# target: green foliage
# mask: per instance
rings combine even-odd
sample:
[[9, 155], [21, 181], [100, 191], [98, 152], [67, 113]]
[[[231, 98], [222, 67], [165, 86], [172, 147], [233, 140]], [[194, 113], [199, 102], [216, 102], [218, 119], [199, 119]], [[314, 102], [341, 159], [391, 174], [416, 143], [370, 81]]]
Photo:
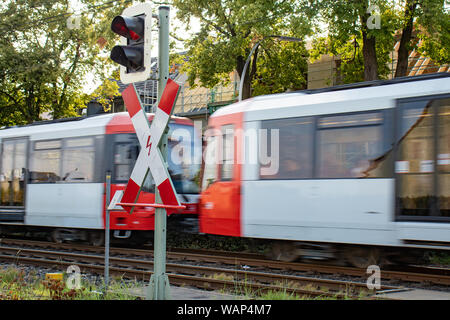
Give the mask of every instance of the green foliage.
[[254, 96], [265, 94], [278, 93], [286, 92], [288, 90], [298, 90], [305, 89], [307, 82], [306, 77], [308, 69], [307, 61], [308, 53], [303, 43], [291, 42], [280, 42], [276, 41], [266, 44], [262, 48], [263, 54], [258, 55], [258, 72], [252, 85]]
[[[43, 114], [47, 113], [55, 119], [65, 117], [76, 116], [79, 109], [84, 108], [91, 96], [82, 91], [88, 81], [107, 79], [111, 73], [111, 63], [107, 54], [115, 42], [115, 36], [110, 30], [111, 18], [132, 2], [123, 0], [107, 5], [102, 0], [80, 0], [82, 11], [78, 21], [68, 23], [68, 19], [72, 15], [71, 0], [20, 0], [14, 1], [10, 0], [0, 5], [0, 77], [0, 126], [30, 123], [41, 119]], [[107, 82], [100, 91], [108, 95], [113, 88]], [[87, 79], [87, 75], [95, 75], [95, 79]]]
[[2, 23], [0, 27], [2, 31], [0, 39], [0, 75], [2, 102], [2, 115], [1, 124], [8, 124], [16, 121], [7, 117], [7, 115], [20, 116], [19, 122], [29, 123], [39, 119], [41, 113], [49, 111], [53, 112], [56, 118], [71, 114], [79, 99], [77, 90], [68, 85], [77, 76], [76, 72], [81, 48], [78, 36], [60, 23], [45, 23], [50, 17], [63, 14], [68, 5], [63, 1], [55, 4], [51, 1], [34, 1], [32, 6], [28, 1], [10, 1], [0, 12]]
[[[345, 0], [327, 1], [315, 1], [315, 7], [325, 21], [328, 31], [328, 36], [314, 39], [314, 47], [311, 53], [312, 59], [318, 59], [323, 54], [342, 56], [342, 63], [340, 67], [340, 74], [345, 84], [364, 80], [364, 66], [370, 62], [365, 59], [362, 52], [364, 46], [363, 39], [363, 32], [370, 39], [375, 40], [376, 59], [378, 66], [378, 78], [385, 78], [390, 72], [388, 65], [392, 62], [389, 54], [393, 49], [396, 42], [403, 36], [407, 25], [410, 20], [414, 21], [414, 32], [417, 32], [417, 38], [422, 40], [419, 47], [417, 39], [412, 38], [406, 44], [406, 48], [410, 51], [415, 49], [424, 55], [429, 57], [439, 64], [450, 63], [450, 36], [448, 32], [450, 28], [449, 10], [444, 8], [444, 0], [405, 0], [401, 1], [387, 0], [376, 0], [372, 1], [364, 0], [355, 0], [349, 1]], [[368, 18], [373, 14], [380, 14], [380, 28], [368, 29], [367, 24]], [[369, 4], [378, 6], [379, 12], [366, 13]], [[408, 10], [412, 6], [414, 10]]]
[[[338, 67], [339, 76], [342, 83], [346, 84], [364, 81], [364, 58], [362, 52], [362, 48], [363, 46], [361, 37], [355, 37], [350, 40], [342, 42], [336, 39], [320, 37], [314, 40], [313, 43], [313, 48], [310, 52], [311, 62], [316, 61], [324, 54], [340, 57], [340, 64]], [[392, 50], [389, 46], [388, 41], [384, 47], [378, 42], [376, 48], [378, 67], [378, 77], [381, 79], [387, 78], [390, 71], [388, 64], [392, 62], [388, 53]]]
[[119, 87], [118, 83], [112, 79], [105, 79], [103, 83], [91, 94], [91, 99], [95, 99], [99, 104], [101, 104], [106, 112], [110, 110], [112, 103], [115, 97], [120, 96]]
[[270, 290], [266, 292], [261, 294], [257, 299], [262, 300], [300, 300], [300, 296], [289, 292], [287, 292], [287, 290], [280, 291], [276, 291]]
[[173, 230], [169, 225], [167, 237], [167, 246], [173, 248], [205, 249], [220, 250], [228, 251], [249, 252], [263, 254], [268, 250], [268, 244], [264, 241], [255, 241], [243, 238], [208, 235], [181, 233], [176, 230]]
[[433, 252], [429, 254], [428, 255], [429, 264], [430, 263], [435, 265], [448, 266], [446, 267], [450, 266], [450, 254], [442, 252]]
[[365, 77], [364, 71], [365, 65], [375, 63], [372, 61], [366, 61], [367, 57], [364, 57], [363, 50], [365, 44], [363, 41], [364, 35], [369, 39], [374, 39], [375, 43], [375, 60], [378, 67], [377, 74], [379, 78], [385, 78], [389, 72], [388, 64], [390, 60], [389, 54], [393, 49], [395, 42], [393, 34], [398, 26], [391, 20], [393, 8], [386, 3], [389, 1], [370, 1], [379, 7], [381, 19], [380, 29], [368, 29], [367, 22], [370, 16], [367, 12], [369, 5], [368, 0], [357, 0], [353, 1], [339, 0], [334, 2], [326, 1], [319, 1], [317, 7], [325, 21], [329, 32], [327, 37], [316, 38], [313, 43], [313, 48], [311, 55], [313, 59], [317, 59], [323, 54], [327, 54], [341, 57], [341, 64], [339, 69], [341, 78], [344, 83], [349, 83], [370, 80]]
[[[235, 70], [241, 78], [246, 59], [255, 43], [267, 36], [274, 35], [287, 35], [302, 38], [311, 33], [312, 26], [311, 19], [306, 18], [310, 11], [306, 1], [290, 0], [286, 1], [268, 0], [247, 1], [241, 0], [221, 1], [175, 0], [173, 4], [178, 9], [177, 17], [188, 26], [194, 17], [200, 21], [200, 31], [191, 39], [186, 42], [189, 49], [187, 55], [189, 59], [183, 69], [189, 76], [190, 85], [194, 86], [197, 79], [205, 87], [212, 88], [221, 83], [225, 85], [229, 78], [229, 74]], [[268, 78], [269, 72], [279, 70], [291, 62], [283, 60], [292, 58], [298, 46], [280, 46], [278, 41], [276, 47], [272, 41], [270, 48], [271, 57], [267, 55], [270, 49], [262, 50], [260, 57], [262, 62], [253, 61], [247, 71], [246, 80], [244, 84], [244, 98], [250, 97], [250, 83], [254, 76], [258, 79], [256, 93], [277, 92], [284, 87], [299, 87], [299, 82], [294, 79], [298, 74], [285, 74], [292, 79], [281, 79], [283, 83], [274, 85]], [[297, 52], [296, 58], [301, 58], [305, 60], [303, 47], [299, 47], [301, 52]], [[264, 64], [265, 69], [259, 74], [258, 69]], [[268, 61], [272, 65], [265, 65]], [[265, 40], [262, 45], [267, 45]], [[300, 66], [304, 65], [303, 61]]]
[[64, 281], [52, 280], [46, 280], [36, 275], [33, 271], [26, 274], [23, 270], [12, 267], [5, 269], [0, 267], [0, 300], [133, 300], [137, 298], [130, 294], [131, 290], [143, 286], [136, 281], [126, 281], [120, 277], [111, 281], [109, 285], [109, 289], [107, 293], [103, 295], [102, 291], [104, 287], [104, 283], [95, 284], [82, 279], [80, 289], [69, 289]]
[[450, 11], [449, 3], [445, 9], [443, 8], [445, 0], [422, 0], [418, 11], [417, 20], [418, 28], [420, 31], [418, 36], [422, 41], [422, 45], [418, 48], [419, 52], [431, 58], [439, 64], [448, 64], [450, 61]]

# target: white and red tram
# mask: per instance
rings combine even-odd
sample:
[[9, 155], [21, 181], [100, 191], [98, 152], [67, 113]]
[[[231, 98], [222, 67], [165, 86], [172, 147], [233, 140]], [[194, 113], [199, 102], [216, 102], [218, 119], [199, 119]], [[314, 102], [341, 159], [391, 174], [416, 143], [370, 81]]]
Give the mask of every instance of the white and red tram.
[[274, 253], [280, 258], [290, 260], [300, 255], [316, 258], [332, 257], [337, 248], [346, 247], [351, 257], [356, 257], [361, 247], [367, 248], [355, 263], [388, 253], [397, 252], [393, 248], [403, 247], [450, 249], [450, 73], [365, 83], [324, 89], [256, 97], [219, 109], [210, 117], [200, 206], [200, 232], [231, 236], [280, 240]]
[[[0, 160], [0, 232], [20, 230], [42, 230], [50, 233], [54, 240], [85, 239], [97, 244], [102, 242], [105, 223], [106, 172], [110, 172], [112, 177], [111, 198], [117, 190], [124, 189], [134, 165], [140, 148], [129, 114], [124, 112], [84, 118], [65, 119], [0, 130], [1, 155]], [[199, 174], [201, 161], [171, 161], [172, 149], [181, 144], [188, 150], [201, 147], [200, 132], [196, 133], [192, 121], [186, 118], [172, 117], [169, 127], [169, 170], [175, 187], [183, 203], [190, 203], [180, 214], [197, 214], [198, 190], [196, 180]], [[134, 214], [130, 215], [124, 211], [112, 211], [110, 226], [117, 238], [129, 238], [132, 234], [149, 237], [148, 231], [154, 229], [154, 210], [136, 209]], [[154, 202], [154, 185], [149, 174], [138, 202]], [[154, 115], [148, 113], [150, 122]]]

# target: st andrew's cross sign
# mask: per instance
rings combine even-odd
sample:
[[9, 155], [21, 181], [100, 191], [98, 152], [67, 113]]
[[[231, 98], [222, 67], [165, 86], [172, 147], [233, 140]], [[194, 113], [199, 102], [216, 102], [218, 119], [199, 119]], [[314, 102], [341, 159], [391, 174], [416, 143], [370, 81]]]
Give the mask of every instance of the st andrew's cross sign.
[[[180, 87], [177, 83], [169, 79], [164, 90], [157, 108], [152, 122], [150, 127], [146, 114], [134, 85], [130, 85], [122, 94], [123, 99], [135, 129], [141, 148], [140, 152], [126, 187], [125, 191], [117, 191], [110, 203], [109, 210], [117, 209], [117, 206], [121, 206], [130, 214], [135, 206], [142, 206], [161, 207], [166, 208], [168, 215], [174, 210], [184, 208], [179, 202], [176, 192], [165, 164], [164, 159], [159, 148], [159, 144], [169, 122], [171, 114], [176, 102]], [[153, 177], [156, 186], [161, 197], [162, 205], [154, 204], [138, 204], [137, 201], [143, 184], [149, 170]]]

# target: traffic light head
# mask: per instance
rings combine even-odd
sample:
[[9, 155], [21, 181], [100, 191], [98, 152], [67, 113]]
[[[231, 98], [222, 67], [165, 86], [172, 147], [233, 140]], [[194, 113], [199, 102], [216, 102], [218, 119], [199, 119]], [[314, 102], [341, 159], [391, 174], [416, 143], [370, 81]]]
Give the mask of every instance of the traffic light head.
[[110, 58], [114, 61], [121, 65], [121, 82], [128, 83], [147, 80], [150, 75], [151, 67], [150, 68], [151, 58], [151, 27], [152, 11], [151, 4], [147, 3], [144, 3], [125, 9], [122, 15], [114, 17], [111, 26], [113, 32], [121, 36], [121, 45], [114, 47], [111, 52]]

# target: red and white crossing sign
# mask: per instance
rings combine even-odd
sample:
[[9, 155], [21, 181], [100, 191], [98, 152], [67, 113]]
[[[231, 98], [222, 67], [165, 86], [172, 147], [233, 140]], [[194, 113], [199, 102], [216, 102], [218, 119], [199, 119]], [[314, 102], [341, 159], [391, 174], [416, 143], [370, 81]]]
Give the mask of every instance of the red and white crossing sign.
[[120, 200], [121, 190], [116, 193], [108, 208], [110, 210], [116, 207], [116, 205], [122, 205], [127, 212], [131, 213], [134, 207], [130, 205], [145, 206], [145, 205], [136, 204], [144, 181], [149, 170], [153, 177], [155, 184], [158, 189], [163, 205], [164, 206], [152, 205], [147, 206], [162, 207], [167, 208], [167, 213], [181, 206], [169, 174], [164, 162], [164, 159], [158, 146], [170, 119], [171, 114], [176, 102], [180, 87], [177, 83], [169, 79], [164, 90], [154, 116], [151, 126], [150, 125], [144, 109], [134, 85], [130, 85], [122, 94], [123, 99], [131, 119], [141, 146], [141, 150], [136, 162], [125, 190]]

